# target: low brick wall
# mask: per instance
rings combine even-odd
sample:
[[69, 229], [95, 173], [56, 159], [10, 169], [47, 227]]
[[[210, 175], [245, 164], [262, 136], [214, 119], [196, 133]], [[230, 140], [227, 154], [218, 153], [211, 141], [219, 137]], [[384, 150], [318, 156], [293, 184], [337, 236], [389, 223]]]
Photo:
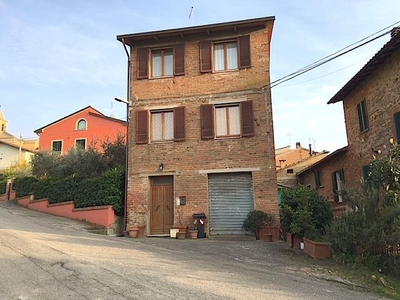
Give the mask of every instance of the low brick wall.
[[112, 206], [100, 206], [84, 208], [75, 208], [74, 201], [62, 202], [64, 203], [49, 204], [47, 199], [31, 200], [31, 196], [25, 196], [17, 199], [19, 205], [30, 209], [68, 218], [86, 221], [95, 224], [105, 227], [107, 229], [112, 229], [114, 225], [115, 221], [115, 214]]

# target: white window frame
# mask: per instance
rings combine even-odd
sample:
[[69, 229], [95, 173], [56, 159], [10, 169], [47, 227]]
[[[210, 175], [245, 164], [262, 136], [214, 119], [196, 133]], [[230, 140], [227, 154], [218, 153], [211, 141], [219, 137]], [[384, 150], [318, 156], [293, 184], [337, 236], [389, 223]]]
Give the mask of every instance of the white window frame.
[[[150, 58], [150, 66], [151, 64], [150, 70], [151, 78], [172, 77], [173, 77], [174, 73], [174, 56], [173, 47], [166, 47], [164, 48], [159, 48], [151, 49]], [[161, 66], [160, 74], [155, 74], [156, 67], [155, 66], [155, 54], [156, 52], [160, 52], [160, 68]], [[171, 52], [171, 55], [166, 55], [165, 53], [166, 51]], [[167, 66], [166, 58], [170, 59], [170, 61], [168, 61], [169, 65]], [[165, 69], [169, 66], [168, 70]]]
[[[150, 127], [149, 125], [150, 131], [150, 142], [157, 142], [174, 141], [174, 109], [163, 109], [161, 110], [150, 110]], [[156, 132], [154, 126], [159, 125], [161, 128], [161, 134], [160, 138], [155, 136]], [[154, 124], [155, 122], [160, 122], [160, 124]], [[166, 130], [169, 129], [169, 131]], [[157, 120], [156, 118], [157, 115]]]
[[[213, 72], [222, 72], [234, 70], [239, 70], [239, 61], [238, 44], [236, 40], [228, 40], [226, 41], [217, 41], [213, 43], [212, 60], [213, 58]], [[233, 57], [229, 55], [229, 50], [228, 46], [235, 44], [235, 51], [230, 54], [234, 54]], [[222, 59], [223, 67], [217, 67], [221, 62], [217, 55], [222, 53]], [[224, 48], [219, 49], [221, 45]]]
[[[63, 146], [63, 141], [61, 140], [53, 140], [51, 146], [52, 146], [51, 149], [53, 153], [55, 153], [62, 154]], [[61, 147], [60, 151], [56, 150], [54, 150], [54, 143], [58, 143], [59, 142], [61, 146], [60, 149]]]
[[[76, 130], [87, 130], [87, 121], [85, 119], [82, 119], [78, 120], [78, 121], [76, 125]], [[83, 122], [84, 122], [85, 126], [84, 128], [80, 128], [80, 123]]]
[[87, 139], [85, 138], [77, 138], [79, 139], [75, 139], [75, 147], [80, 148], [77, 143], [79, 141], [84, 141], [84, 146], [83, 150], [86, 150], [87, 143]]
[[240, 138], [241, 134], [241, 121], [242, 115], [241, 117], [240, 103], [230, 103], [228, 104], [222, 104], [214, 105], [214, 122], [215, 126], [214, 131], [215, 138], [231, 138], [235, 137]]

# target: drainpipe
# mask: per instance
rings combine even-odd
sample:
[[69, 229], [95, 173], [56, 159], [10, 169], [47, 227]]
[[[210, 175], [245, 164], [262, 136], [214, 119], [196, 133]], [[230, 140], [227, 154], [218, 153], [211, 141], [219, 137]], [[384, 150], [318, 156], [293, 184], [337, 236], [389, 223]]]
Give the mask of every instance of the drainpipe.
[[126, 46], [124, 38], [122, 38], [122, 42], [125, 52], [127, 56], [127, 99], [126, 99], [128, 103], [127, 106], [126, 118], [127, 122], [126, 139], [126, 155], [125, 184], [125, 188], [124, 211], [124, 223], [123, 228], [125, 233], [127, 230], [127, 203], [128, 193], [129, 161], [129, 137], [130, 115], [130, 106], [131, 102], [130, 95], [130, 56]]

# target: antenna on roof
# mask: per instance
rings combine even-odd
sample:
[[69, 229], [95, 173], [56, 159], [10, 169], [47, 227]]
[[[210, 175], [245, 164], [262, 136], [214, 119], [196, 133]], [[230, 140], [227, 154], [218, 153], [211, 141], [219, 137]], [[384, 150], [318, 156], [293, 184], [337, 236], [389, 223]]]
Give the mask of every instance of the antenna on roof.
[[194, 25], [194, 7], [192, 6], [190, 11], [189, 18], [190, 19], [192, 20], [192, 25]]
[[110, 117], [114, 117], [113, 110], [113, 102], [111, 102], [111, 111], [110, 109], [111, 113], [110, 111]]

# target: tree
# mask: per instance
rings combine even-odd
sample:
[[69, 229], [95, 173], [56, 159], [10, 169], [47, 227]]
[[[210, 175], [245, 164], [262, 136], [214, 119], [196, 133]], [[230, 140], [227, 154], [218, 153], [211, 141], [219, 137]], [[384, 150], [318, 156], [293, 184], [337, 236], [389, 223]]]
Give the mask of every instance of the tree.
[[[383, 265], [388, 265], [389, 272], [396, 272], [400, 275], [400, 257], [398, 257], [397, 264], [392, 261], [393, 257], [387, 255], [393, 247], [398, 247], [400, 240], [400, 207], [399, 196], [400, 188], [399, 184], [400, 174], [400, 149], [399, 145], [392, 143], [389, 148], [389, 154], [385, 156], [375, 157], [369, 166], [368, 176], [358, 189], [354, 190], [348, 190], [343, 196], [349, 206], [349, 211], [344, 213], [334, 220], [331, 227], [328, 232], [332, 247], [336, 253], [348, 255], [357, 257], [363, 260], [379, 256], [382, 261], [389, 259], [391, 263]], [[390, 270], [390, 264], [394, 268]]]

